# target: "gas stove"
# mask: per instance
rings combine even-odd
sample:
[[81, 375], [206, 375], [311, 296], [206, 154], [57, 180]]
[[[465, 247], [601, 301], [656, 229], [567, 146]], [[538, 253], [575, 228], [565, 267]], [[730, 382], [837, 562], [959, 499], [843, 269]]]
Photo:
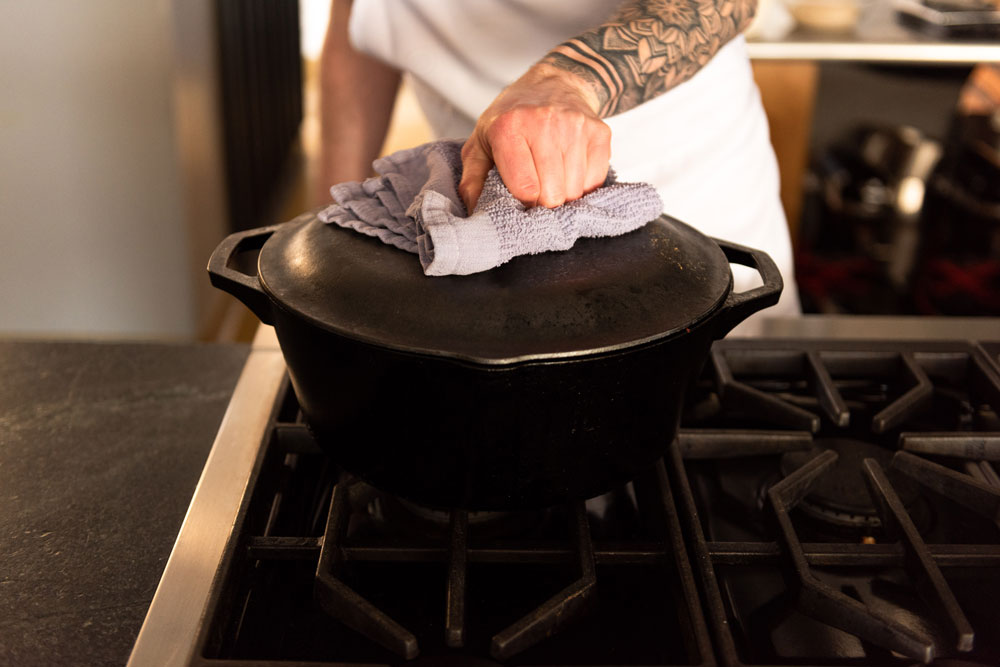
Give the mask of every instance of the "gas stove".
[[335, 466], [317, 447], [305, 426], [270, 329], [261, 328], [135, 647], [129, 665], [493, 665], [913, 665], [1000, 665], [1000, 479], [994, 466], [1000, 455], [1000, 343], [797, 339], [726, 340], [716, 343], [699, 381], [688, 392], [681, 431], [661, 461], [627, 485], [597, 499], [531, 512], [471, 512], [426, 508], [382, 493]]

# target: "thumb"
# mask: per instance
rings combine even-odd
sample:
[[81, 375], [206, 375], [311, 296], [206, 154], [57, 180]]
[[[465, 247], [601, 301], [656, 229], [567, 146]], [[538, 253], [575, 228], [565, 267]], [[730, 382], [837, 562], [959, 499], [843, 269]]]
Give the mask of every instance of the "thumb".
[[458, 188], [459, 194], [465, 204], [468, 214], [472, 214], [482, 191], [487, 174], [494, 164], [492, 158], [483, 150], [478, 141], [473, 137], [468, 140], [462, 150], [462, 176]]

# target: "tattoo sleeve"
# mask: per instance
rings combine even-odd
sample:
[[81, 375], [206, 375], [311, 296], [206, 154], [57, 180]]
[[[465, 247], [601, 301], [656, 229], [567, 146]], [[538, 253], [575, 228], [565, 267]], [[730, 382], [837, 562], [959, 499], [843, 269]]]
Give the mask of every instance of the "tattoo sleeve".
[[630, 0], [607, 22], [559, 45], [544, 57], [543, 61], [579, 75], [591, 85], [601, 104], [600, 115], [605, 117], [626, 111], [665, 92], [690, 78], [715, 55], [720, 48], [749, 25], [756, 8], [756, 0]]

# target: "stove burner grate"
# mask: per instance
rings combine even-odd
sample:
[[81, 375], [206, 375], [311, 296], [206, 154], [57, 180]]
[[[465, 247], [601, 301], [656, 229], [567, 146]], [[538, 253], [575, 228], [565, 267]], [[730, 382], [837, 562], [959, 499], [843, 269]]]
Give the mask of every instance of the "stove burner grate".
[[[497, 664], [833, 665], [864, 664], [908, 665], [935, 656], [935, 664], [1000, 665], [997, 600], [1000, 596], [1000, 485], [994, 463], [998, 460], [1000, 384], [996, 350], [965, 344], [720, 341], [692, 398], [697, 410], [687, 416], [666, 460], [635, 480], [632, 501], [621, 505], [612, 528], [578, 504], [556, 508], [531, 522], [423, 509], [382, 499], [383, 518], [371, 509], [378, 498], [370, 487], [346, 476], [312, 442], [290, 389], [265, 440], [214, 586], [193, 663], [202, 667], [243, 664], [404, 664]], [[870, 524], [842, 532], [818, 530], [805, 512], [828, 506]], [[849, 488], [830, 476], [839, 464], [855, 470]], [[413, 530], [398, 530], [389, 512], [398, 510], [404, 522], [420, 522]], [[923, 522], [916, 510], [929, 505], [933, 522]]]
[[[331, 465], [312, 440], [291, 395], [261, 453], [258, 476], [227, 551], [225, 577], [218, 582], [195, 664], [205, 667], [253, 660], [257, 664], [315, 661], [329, 665], [382, 663], [491, 664], [491, 660], [515, 664], [635, 664], [710, 665], [716, 663], [663, 462], [635, 480], [632, 508], [644, 508], [628, 531], [610, 530], [580, 502], [550, 509], [534, 524], [515, 521], [513, 534], [498, 532], [506, 517], [473, 517], [465, 511], [450, 511], [445, 530], [394, 531], [395, 523], [372, 516], [371, 504], [386, 497]], [[415, 508], [420, 518], [440, 525], [442, 513]], [[629, 617], [631, 605], [643, 606], [640, 617]], [[641, 636], [658, 639], [631, 644], [627, 639]]]
[[[830, 664], [861, 660], [866, 664], [912, 664], [912, 660], [975, 665], [1000, 664], [1000, 642], [992, 630], [1000, 621], [994, 601], [1000, 591], [1000, 483], [994, 465], [1000, 444], [1000, 373], [983, 348], [970, 344], [723, 341], [715, 345], [709, 370], [721, 413], [705, 419], [705, 399], [694, 425], [725, 423], [727, 429], [703, 431], [688, 424], [671, 448], [668, 463], [720, 660], [729, 665]], [[817, 531], [808, 524], [818, 517], [828, 523], [856, 523], [857, 534]], [[760, 444], [728, 425], [749, 420]], [[930, 507], [934, 517], [929, 523], [919, 519], [920, 510]], [[759, 431], [762, 426], [797, 431]], [[726, 432], [740, 435], [726, 445]]]
[[[419, 652], [417, 637], [358, 594], [337, 577], [336, 572], [343, 555], [341, 546], [346, 536], [347, 524], [351, 511], [351, 485], [358, 483], [348, 479], [339, 483], [333, 492], [326, 531], [322, 540], [316, 573], [316, 596], [325, 610], [336, 619], [408, 660], [416, 658]], [[490, 654], [498, 660], [506, 660], [553, 634], [582, 611], [595, 592], [596, 580], [593, 544], [590, 537], [589, 521], [583, 502], [573, 504], [572, 520], [579, 573], [579, 578], [546, 601], [536, 609], [493, 637]], [[456, 510], [451, 512], [445, 633], [447, 646], [461, 649], [465, 644], [466, 572], [468, 553], [469, 512]]]

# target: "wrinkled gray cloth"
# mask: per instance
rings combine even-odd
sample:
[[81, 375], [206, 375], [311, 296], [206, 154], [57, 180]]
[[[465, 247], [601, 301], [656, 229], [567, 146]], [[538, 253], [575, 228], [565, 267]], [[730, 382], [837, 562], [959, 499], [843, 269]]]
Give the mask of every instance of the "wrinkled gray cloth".
[[397, 152], [372, 163], [378, 176], [360, 183], [349, 182], [333, 186], [330, 192], [337, 203], [319, 212], [319, 219], [375, 237], [402, 250], [417, 253], [426, 275], [466, 275], [494, 268], [520, 255], [570, 249], [579, 237], [617, 236], [636, 229], [662, 214], [662, 203], [653, 187], [644, 183], [617, 183], [611, 170], [603, 186], [575, 201], [550, 209], [540, 206], [527, 208], [510, 194], [495, 168], [489, 172], [474, 213], [468, 215], [457, 190], [461, 174], [461, 141], [443, 140]]

